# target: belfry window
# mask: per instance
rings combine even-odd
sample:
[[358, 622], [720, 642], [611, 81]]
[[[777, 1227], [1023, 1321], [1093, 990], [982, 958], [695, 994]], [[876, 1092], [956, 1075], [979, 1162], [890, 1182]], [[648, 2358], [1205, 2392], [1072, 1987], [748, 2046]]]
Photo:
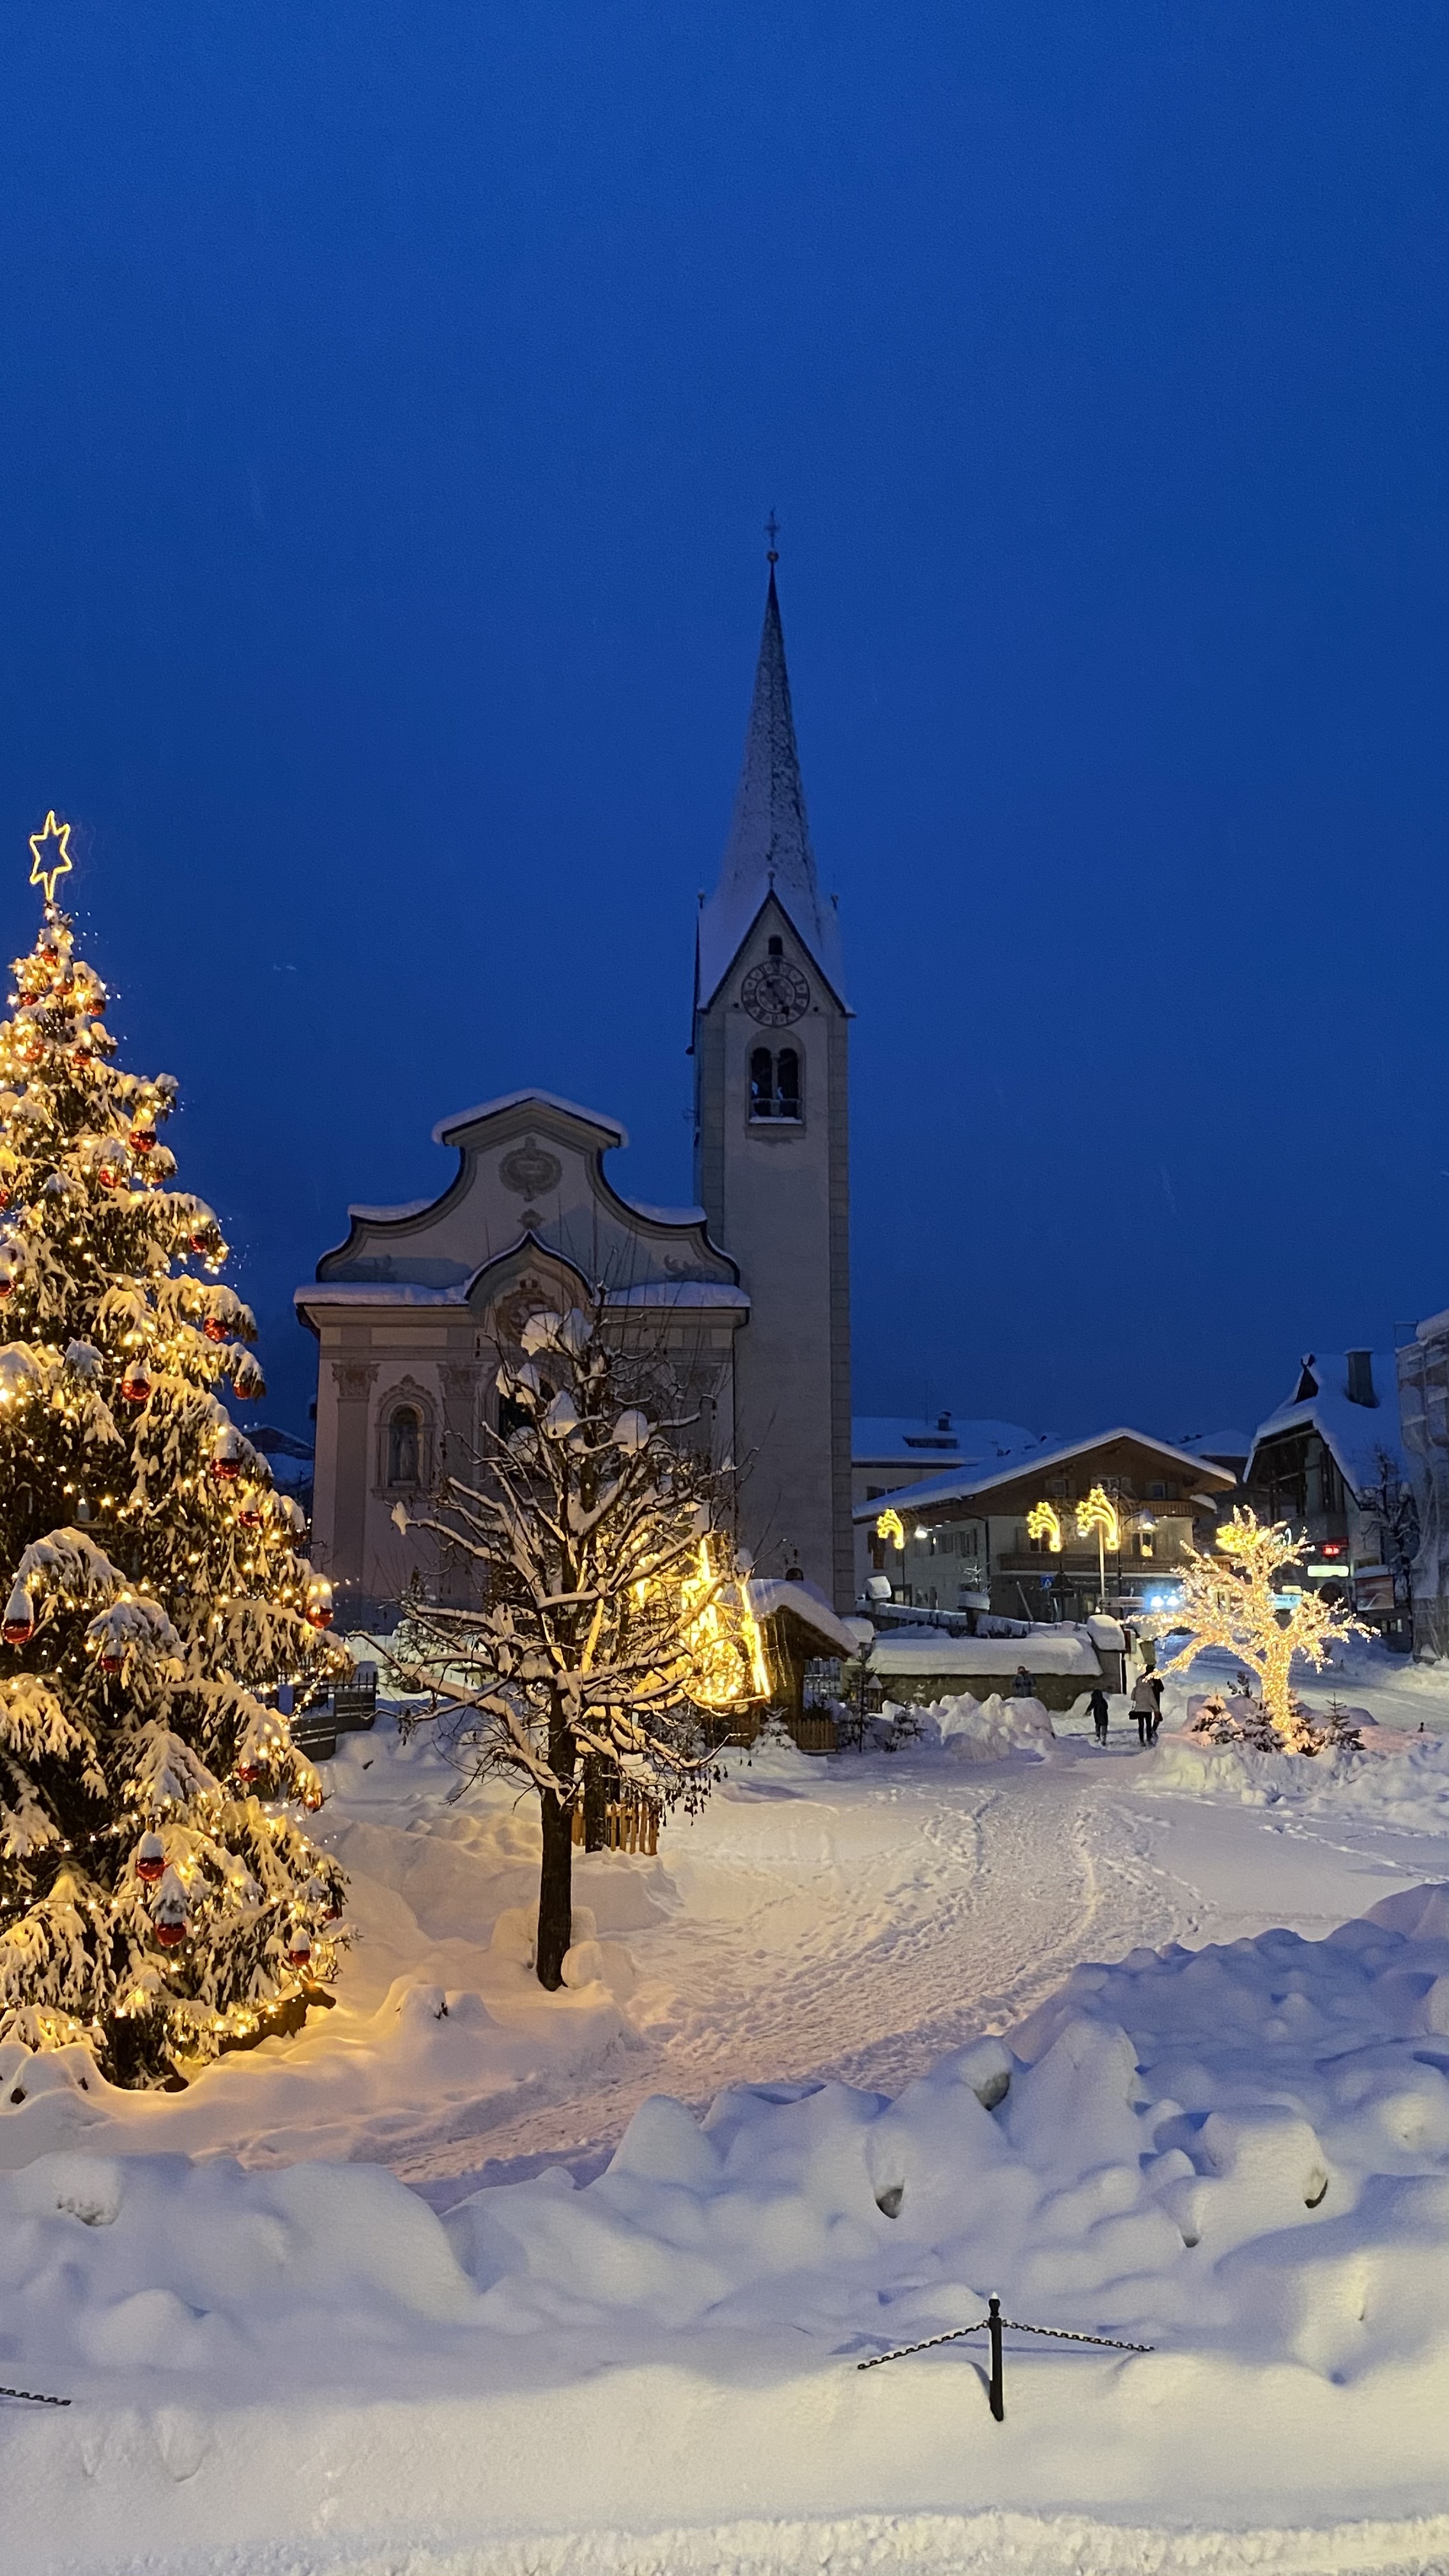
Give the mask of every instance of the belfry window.
[[387, 1481], [390, 1486], [417, 1486], [421, 1479], [421, 1423], [417, 1410], [403, 1405], [393, 1412], [387, 1425]]
[[801, 1062], [798, 1049], [787, 1047], [775, 1054], [767, 1048], [758, 1047], [751, 1051], [749, 1062], [749, 1117], [751, 1121], [781, 1120], [799, 1123], [802, 1117]]

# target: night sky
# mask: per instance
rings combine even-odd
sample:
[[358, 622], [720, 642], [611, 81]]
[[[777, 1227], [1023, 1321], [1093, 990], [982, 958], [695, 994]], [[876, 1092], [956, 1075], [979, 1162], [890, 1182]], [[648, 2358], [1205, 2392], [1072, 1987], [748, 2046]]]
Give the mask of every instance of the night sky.
[[1449, 1301], [1447, 215], [1449, 20], [1441, 0], [952, 0], [691, 0], [203, 0], [19, 0], [1, 32], [0, 926], [13, 954], [33, 933], [26, 839], [51, 803], [74, 820], [74, 900], [130, 1063], [181, 1078], [180, 1178], [217, 1205], [265, 1332], [269, 1419], [305, 1425], [313, 1346], [291, 1320], [290, 1289], [344, 1233], [346, 1201], [419, 1197], [451, 1177], [434, 1120], [532, 1081], [622, 1117], [634, 1138], [615, 1183], [650, 1201], [690, 1197], [688, 1022], [695, 892], [713, 881], [728, 821], [764, 596], [762, 520], [780, 512], [782, 603], [817, 858], [841, 905], [853, 1007], [856, 1410], [950, 1406], [1075, 1433], [1125, 1418], [1167, 1433], [1254, 1422], [1289, 1390], [1300, 1352], [1370, 1342]]

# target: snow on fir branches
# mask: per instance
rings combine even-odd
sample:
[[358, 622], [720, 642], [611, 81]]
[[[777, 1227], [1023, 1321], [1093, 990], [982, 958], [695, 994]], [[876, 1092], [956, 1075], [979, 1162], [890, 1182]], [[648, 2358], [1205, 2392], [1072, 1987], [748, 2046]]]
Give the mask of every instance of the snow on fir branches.
[[570, 1940], [573, 1813], [601, 1816], [604, 1799], [628, 1790], [664, 1805], [698, 1806], [714, 1781], [712, 1718], [770, 1695], [760, 1632], [750, 1610], [744, 1568], [724, 1527], [725, 1478], [690, 1442], [696, 1426], [667, 1367], [606, 1334], [597, 1302], [591, 1312], [538, 1311], [522, 1328], [520, 1359], [500, 1366], [497, 1387], [513, 1429], [495, 1437], [472, 1479], [449, 1477], [433, 1514], [393, 1513], [400, 1527], [427, 1529], [441, 1544], [446, 1600], [413, 1595], [390, 1657], [403, 1689], [429, 1694], [453, 1756], [469, 1777], [508, 1776], [538, 1795], [543, 1835], [535, 1971], [545, 1987], [558, 1988]]
[[264, 1391], [250, 1312], [216, 1276], [227, 1252], [211, 1209], [174, 1185], [175, 1160], [158, 1133], [176, 1103], [175, 1081], [124, 1073], [102, 1018], [106, 988], [74, 952], [70, 920], [50, 902], [33, 952], [16, 963], [11, 1016], [0, 1025], [0, 1375], [0, 1585], [7, 1594], [0, 1651], [0, 2034], [42, 2049], [84, 2043], [113, 2082], [156, 2085], [284, 2018], [293, 2027], [315, 1979], [335, 1970], [342, 1933], [342, 1874], [302, 1828], [297, 1808], [320, 1805], [319, 1784], [263, 1690], [341, 1668], [341, 1649], [323, 1637], [324, 1593], [301, 1551], [306, 1525], [213, 1391], [246, 1400]]
[[1286, 1523], [1261, 1524], [1250, 1509], [1239, 1508], [1219, 1530], [1212, 1553], [1186, 1550], [1179, 1574], [1181, 1605], [1143, 1622], [1144, 1633], [1155, 1637], [1190, 1629], [1190, 1642], [1158, 1669], [1164, 1673], [1187, 1666], [1207, 1647], [1226, 1648], [1259, 1679], [1265, 1716], [1278, 1750], [1316, 1755], [1334, 1732], [1317, 1727], [1291, 1692], [1293, 1658], [1300, 1655], [1317, 1669], [1329, 1662], [1332, 1644], [1368, 1632], [1356, 1618], [1339, 1614], [1319, 1593], [1301, 1589], [1285, 1603], [1279, 1584], [1285, 1569], [1301, 1562], [1305, 1547]]

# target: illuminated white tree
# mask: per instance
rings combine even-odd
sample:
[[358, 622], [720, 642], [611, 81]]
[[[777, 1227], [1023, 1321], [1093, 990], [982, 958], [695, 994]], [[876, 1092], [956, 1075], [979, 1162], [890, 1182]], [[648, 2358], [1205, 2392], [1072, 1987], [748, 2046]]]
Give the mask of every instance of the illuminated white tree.
[[1159, 1669], [1165, 1673], [1187, 1666], [1208, 1647], [1228, 1648], [1259, 1680], [1265, 1711], [1285, 1751], [1315, 1753], [1324, 1739], [1297, 1705], [1290, 1685], [1293, 1660], [1300, 1655], [1317, 1669], [1328, 1663], [1330, 1646], [1352, 1635], [1369, 1633], [1355, 1618], [1338, 1614], [1319, 1594], [1304, 1589], [1287, 1608], [1279, 1608], [1281, 1572], [1302, 1560], [1304, 1548], [1287, 1523], [1260, 1524], [1252, 1510], [1241, 1509], [1219, 1530], [1212, 1554], [1186, 1549], [1179, 1573], [1181, 1606], [1144, 1622], [1144, 1633], [1156, 1636], [1188, 1628], [1191, 1641]]
[[558, 1988], [570, 1940], [573, 1813], [613, 1775], [664, 1804], [702, 1802], [714, 1777], [707, 1718], [770, 1695], [762, 1642], [723, 1516], [722, 1479], [692, 1447], [670, 1372], [607, 1336], [597, 1308], [538, 1312], [522, 1329], [522, 1362], [500, 1368], [498, 1387], [516, 1427], [492, 1441], [473, 1478], [450, 1477], [432, 1513], [393, 1512], [399, 1526], [427, 1529], [440, 1541], [444, 1564], [467, 1566], [476, 1607], [413, 1597], [389, 1658], [404, 1690], [428, 1693], [448, 1749], [468, 1777], [509, 1776], [537, 1794], [543, 1834], [535, 1973], [546, 1988]]
[[320, 1804], [319, 1784], [261, 1689], [337, 1665], [341, 1650], [321, 1636], [329, 1599], [299, 1549], [305, 1526], [212, 1390], [249, 1400], [263, 1391], [250, 1312], [217, 1276], [227, 1252], [211, 1209], [171, 1184], [176, 1163], [157, 1133], [175, 1104], [176, 1083], [122, 1072], [102, 1017], [106, 988], [73, 951], [71, 924], [52, 899], [68, 829], [51, 819], [33, 845], [47, 906], [35, 948], [15, 964], [11, 1016], [0, 1024], [0, 1387], [0, 1557], [6, 1601], [0, 1657], [0, 2036], [45, 2049], [83, 2041], [115, 2082], [154, 2085], [263, 2026], [293, 2026], [338, 1954], [342, 1877], [298, 1822], [298, 1806]]

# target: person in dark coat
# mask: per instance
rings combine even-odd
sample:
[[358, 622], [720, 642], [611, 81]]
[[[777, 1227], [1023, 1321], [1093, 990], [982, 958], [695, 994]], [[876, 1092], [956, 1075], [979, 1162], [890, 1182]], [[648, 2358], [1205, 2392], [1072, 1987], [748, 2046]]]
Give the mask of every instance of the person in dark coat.
[[1021, 1699], [1033, 1698], [1035, 1694], [1035, 1682], [1023, 1664], [1019, 1664], [1011, 1688], [1011, 1697]]
[[1146, 1676], [1153, 1701], [1153, 1713], [1149, 1727], [1147, 1740], [1150, 1745], [1156, 1743], [1161, 1720], [1161, 1707], [1164, 1685], [1161, 1677], [1155, 1670]]
[[1105, 1745], [1107, 1741], [1109, 1718], [1109, 1706], [1107, 1698], [1101, 1688], [1097, 1686], [1090, 1695], [1088, 1706], [1094, 1722], [1096, 1739], [1099, 1744]]

